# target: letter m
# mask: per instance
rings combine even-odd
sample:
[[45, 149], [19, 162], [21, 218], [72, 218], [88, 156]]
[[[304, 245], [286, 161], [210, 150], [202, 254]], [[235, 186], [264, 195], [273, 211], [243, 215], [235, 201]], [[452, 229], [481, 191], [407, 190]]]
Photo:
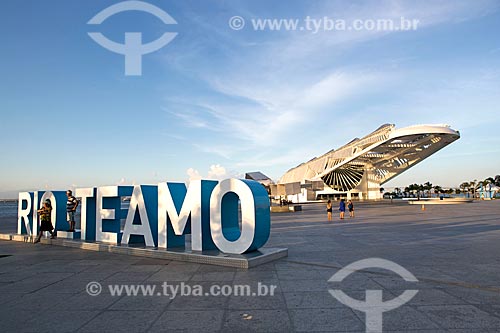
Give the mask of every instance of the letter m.
[[182, 183], [158, 183], [158, 248], [170, 248], [185, 247], [185, 234], [191, 234], [191, 250], [200, 251], [212, 249], [216, 249], [211, 237], [209, 211], [210, 213], [210, 199], [211, 193], [218, 181], [196, 180], [190, 182], [189, 189]]

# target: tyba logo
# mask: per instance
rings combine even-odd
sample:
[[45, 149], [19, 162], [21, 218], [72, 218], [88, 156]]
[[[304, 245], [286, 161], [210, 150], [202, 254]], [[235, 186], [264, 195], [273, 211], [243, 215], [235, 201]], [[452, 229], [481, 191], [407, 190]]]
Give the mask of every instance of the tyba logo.
[[[406, 290], [399, 296], [383, 303], [382, 290], [366, 290], [366, 298], [364, 302], [352, 298], [340, 290], [335, 290], [329, 289], [330, 294], [343, 304], [359, 311], [365, 312], [366, 316], [366, 332], [374, 333], [382, 332], [383, 322], [382, 313], [395, 309], [403, 305], [412, 299], [418, 292], [418, 290]], [[381, 268], [395, 273], [402, 277], [406, 282], [418, 282], [417, 278], [411, 273], [403, 267], [391, 261], [378, 258], [370, 258], [355, 262], [341, 269], [330, 278], [327, 282], [341, 282], [352, 273], [369, 268]]]
[[[142, 75], [142, 56], [156, 51], [168, 44], [176, 37], [177, 33], [169, 32], [164, 33], [161, 37], [147, 44], [142, 44], [142, 33], [138, 32], [125, 32], [125, 44], [120, 44], [110, 40], [101, 33], [97, 32], [89, 32], [88, 35], [97, 43], [103, 47], [115, 53], [122, 54], [125, 56], [125, 76], [138, 76]], [[87, 22], [88, 24], [95, 25], [99, 25], [112, 16], [118, 13], [129, 11], [140, 11], [149, 13], [157, 17], [165, 24], [177, 24], [177, 22], [167, 13], [161, 9], [149, 3], [138, 1], [124, 1], [108, 7], [100, 12]]]

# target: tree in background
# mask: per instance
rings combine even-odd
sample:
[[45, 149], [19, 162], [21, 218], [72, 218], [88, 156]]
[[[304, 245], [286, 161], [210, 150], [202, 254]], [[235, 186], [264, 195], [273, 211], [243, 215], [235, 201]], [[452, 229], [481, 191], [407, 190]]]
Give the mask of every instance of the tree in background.
[[401, 193], [401, 189], [399, 187], [395, 187], [394, 190], [395, 194], [399, 196]]
[[[479, 183], [482, 188], [482, 191], [483, 197], [486, 197], [490, 198], [491, 196], [491, 186], [494, 185], [494, 179], [491, 177], [489, 177]], [[487, 197], [486, 195], [486, 193], [488, 193]]]
[[424, 194], [425, 192], [427, 197], [431, 197], [431, 190], [433, 189], [433, 185], [429, 181], [425, 183], [424, 182], [423, 186]]
[[476, 197], [476, 193], [478, 186], [477, 179], [474, 180], [469, 182], [469, 188], [472, 193], [472, 198], [475, 199]]
[[410, 192], [410, 187], [408, 186], [404, 188], [404, 193], [405, 197], [408, 196], [409, 196]]
[[417, 184], [410, 184], [408, 188], [410, 193], [414, 195], [418, 195], [417, 194], [419, 190], [419, 185]]
[[433, 188], [435, 193], [439, 196], [439, 194], [444, 192], [443, 188], [441, 186], [437, 185], [436, 184]]
[[469, 190], [470, 184], [468, 182], [464, 182], [460, 184], [459, 187], [464, 193], [467, 193], [467, 197], [469, 197]]

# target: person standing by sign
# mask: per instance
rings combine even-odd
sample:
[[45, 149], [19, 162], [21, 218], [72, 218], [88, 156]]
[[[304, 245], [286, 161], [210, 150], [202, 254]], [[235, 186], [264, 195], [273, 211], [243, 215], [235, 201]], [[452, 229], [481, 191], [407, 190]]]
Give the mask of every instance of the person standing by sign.
[[345, 200], [343, 199], [341, 199], [339, 207], [340, 215], [340, 219], [344, 219], [345, 210], [346, 208], [345, 204]]
[[54, 229], [51, 222], [51, 213], [52, 209], [51, 204], [49, 199], [47, 199], [44, 203], [43, 207], [37, 211], [40, 217], [41, 226], [40, 224], [40, 230], [34, 242], [35, 243], [41, 242], [40, 241], [41, 237], [44, 231], [48, 231], [51, 235], [51, 239], [55, 238], [55, 234], [52, 230]]
[[332, 215], [333, 209], [331, 200], [328, 200], [326, 207], [327, 207], [327, 211], [328, 221], [331, 221], [332, 219]]
[[71, 190], [67, 190], [66, 195], [67, 193], [67, 207], [66, 205], [67, 211], [67, 220], [69, 224], [69, 232], [74, 232], [75, 230], [75, 213], [77, 208], [79, 204], [77, 199], [72, 195], [72, 191]]
[[349, 212], [350, 216], [350, 218], [354, 218], [354, 206], [352, 200], [349, 200], [348, 203], [347, 207], [348, 207]]

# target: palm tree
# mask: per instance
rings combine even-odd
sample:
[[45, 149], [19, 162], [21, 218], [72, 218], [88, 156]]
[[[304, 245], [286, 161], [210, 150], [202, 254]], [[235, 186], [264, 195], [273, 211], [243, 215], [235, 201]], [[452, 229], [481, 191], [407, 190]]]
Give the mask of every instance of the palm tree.
[[400, 195], [401, 191], [402, 190], [398, 187], [395, 187], [394, 190], [395, 193], [398, 197]]
[[404, 195], [405, 197], [409, 196], [410, 192], [410, 186], [406, 186], [408, 187], [405, 187], [404, 191]]
[[469, 197], [469, 190], [470, 184], [468, 182], [464, 182], [460, 184], [459, 187], [464, 193], [467, 193], [467, 197]]
[[480, 183], [482, 187], [482, 192], [485, 199], [487, 191], [489, 193], [488, 198], [492, 197], [491, 196], [491, 184], [495, 183], [494, 182], [494, 178], [490, 177], [480, 182]]
[[494, 179], [494, 183], [496, 186], [500, 186], [500, 175], [496, 175]]
[[477, 179], [474, 180], [470, 182], [469, 183], [469, 187], [472, 192], [472, 196], [474, 200], [476, 197], [477, 183]]
[[425, 188], [424, 185], [420, 184], [418, 186], [417, 184], [418, 192], [418, 196], [420, 199], [421, 195], [422, 194], [423, 194]]
[[443, 189], [441, 186], [437, 185], [436, 184], [433, 188], [436, 194], [439, 196], [440, 193], [445, 191]]
[[408, 192], [414, 195], [416, 194], [419, 195], [418, 191], [420, 190], [420, 185], [419, 185], [415, 183], [416, 184], [410, 184], [408, 187]]
[[423, 190], [427, 192], [427, 197], [430, 197], [430, 192], [433, 187], [432, 183], [430, 183], [429, 181], [423, 184]]

